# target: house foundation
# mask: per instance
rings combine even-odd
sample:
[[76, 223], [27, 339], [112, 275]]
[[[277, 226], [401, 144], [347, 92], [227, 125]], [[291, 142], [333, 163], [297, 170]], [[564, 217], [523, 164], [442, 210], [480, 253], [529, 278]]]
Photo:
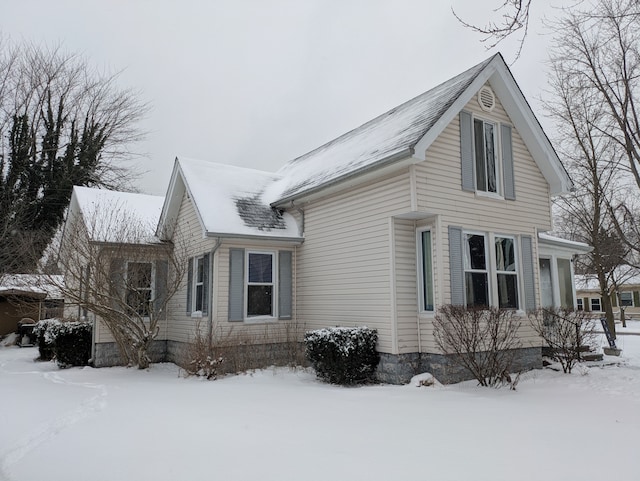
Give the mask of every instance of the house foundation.
[[[375, 377], [381, 382], [392, 384], [407, 384], [412, 377], [418, 374], [427, 372], [432, 374], [438, 381], [444, 384], [450, 384], [473, 379], [469, 371], [455, 363], [452, 355], [425, 353], [412, 353], [395, 355], [386, 353], [380, 353], [381, 358]], [[511, 372], [519, 372], [542, 368], [542, 350], [539, 346], [530, 348], [523, 348], [515, 350], [515, 356]]]

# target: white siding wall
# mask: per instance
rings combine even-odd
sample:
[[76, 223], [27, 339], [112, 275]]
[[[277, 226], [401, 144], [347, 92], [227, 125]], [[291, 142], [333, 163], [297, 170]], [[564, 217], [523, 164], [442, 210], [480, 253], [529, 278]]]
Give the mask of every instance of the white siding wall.
[[[228, 322], [229, 271], [229, 248], [243, 248], [248, 250], [271, 251], [289, 250], [294, 252], [293, 261], [295, 266], [295, 247], [288, 243], [269, 241], [252, 241], [233, 239], [223, 239], [210, 261], [213, 265], [213, 274], [209, 282], [209, 295], [213, 297], [213, 312], [200, 318], [196, 318], [187, 313], [187, 276], [186, 272], [180, 289], [169, 304], [169, 320], [166, 337], [169, 341], [190, 342], [194, 338], [198, 324], [202, 333], [207, 334], [210, 317], [213, 322], [213, 332], [217, 339], [228, 342], [232, 337], [240, 340], [251, 341], [277, 342], [292, 332], [287, 326], [295, 325], [295, 311], [293, 321], [273, 320], [261, 322]], [[217, 242], [217, 238], [205, 238], [191, 199], [185, 194], [179, 211], [175, 237], [177, 243], [184, 242], [187, 246], [187, 257], [199, 256], [213, 251]], [[294, 268], [293, 295], [295, 300], [295, 270]]]
[[297, 301], [298, 319], [309, 328], [319, 328], [331, 326], [367, 326], [377, 329], [379, 334], [379, 346], [382, 351], [392, 353], [397, 351], [394, 313], [392, 309], [391, 284], [392, 270], [390, 245], [394, 234], [391, 216], [407, 212], [410, 208], [410, 191], [408, 170], [382, 180], [322, 199], [314, 201], [305, 206], [305, 242], [300, 248], [298, 259], [298, 292]]
[[[441, 213], [441, 230], [435, 234], [443, 247], [442, 275], [439, 279], [442, 283], [444, 303], [450, 303], [450, 287], [448, 253], [448, 225], [456, 225], [467, 229], [506, 234], [532, 236], [535, 280], [538, 287], [537, 238], [536, 228], [551, 229], [550, 198], [548, 185], [515, 128], [512, 131], [516, 201], [495, 199], [461, 190], [460, 136], [459, 123], [457, 116], [426, 152], [426, 160], [415, 167], [418, 196], [418, 209], [424, 211]], [[498, 99], [495, 109], [490, 114], [481, 110], [474, 97], [464, 108], [480, 118], [510, 124], [510, 120]], [[422, 324], [422, 346], [424, 352], [438, 352], [433, 339], [431, 322], [427, 318]], [[525, 345], [539, 345], [539, 340], [525, 321], [520, 331]], [[540, 305], [538, 291], [536, 303]]]

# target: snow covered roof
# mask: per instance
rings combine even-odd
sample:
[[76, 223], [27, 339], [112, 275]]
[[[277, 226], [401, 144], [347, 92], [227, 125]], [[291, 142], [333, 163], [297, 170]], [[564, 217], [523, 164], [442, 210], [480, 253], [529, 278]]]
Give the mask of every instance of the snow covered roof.
[[89, 236], [91, 240], [99, 242], [146, 243], [152, 243], [160, 241], [155, 234], [165, 197], [135, 193], [123, 192], [94, 188], [74, 186], [72, 196], [70, 217], [77, 213], [81, 215]]
[[581, 254], [590, 252], [593, 248], [586, 243], [569, 240], [562, 238], [543, 232], [539, 232], [538, 235], [539, 243], [542, 245], [561, 248], [565, 250], [569, 250], [575, 254]]
[[404, 158], [416, 161], [424, 160], [424, 153], [429, 146], [467, 103], [488, 80], [491, 84], [543, 174], [549, 183], [553, 194], [568, 192], [572, 182], [500, 54], [496, 54], [462, 73], [326, 144], [285, 164], [277, 173], [281, 177], [266, 189], [264, 196], [265, 201], [274, 205], [282, 205], [292, 199], [367, 171], [383, 167]]
[[362, 180], [385, 170], [423, 161], [426, 150], [459, 113], [484, 84], [490, 83], [524, 142], [548, 183], [552, 194], [567, 192], [572, 185], [569, 177], [500, 54], [496, 54], [466, 71], [326, 144], [287, 163], [276, 174], [217, 163], [179, 157], [176, 162], [158, 228], [162, 235], [170, 236], [185, 190], [191, 195], [203, 230], [207, 235], [271, 237], [301, 239], [293, 217], [272, 208], [283, 208], [301, 197], [307, 197], [348, 180]]
[[394, 108], [357, 128], [314, 150], [285, 164], [278, 172], [281, 176], [268, 190], [265, 196], [266, 200], [272, 202], [290, 198], [343, 177], [357, 173], [374, 165], [404, 153], [406, 157], [411, 157], [413, 149], [418, 142], [493, 58], [492, 57], [430, 90]]
[[0, 276], [0, 295], [31, 295], [42, 298], [57, 299], [64, 298], [59, 288], [63, 281], [63, 276], [57, 275], [53, 276], [33, 274], [6, 274]]
[[189, 193], [201, 224], [206, 234], [216, 236], [262, 237], [300, 240], [298, 228], [293, 216], [273, 208], [263, 201], [260, 194], [267, 186], [280, 178], [277, 174], [202, 160], [181, 157], [176, 159], [168, 194], [163, 211], [161, 224], [168, 220], [176, 218], [180, 202], [185, 191]]

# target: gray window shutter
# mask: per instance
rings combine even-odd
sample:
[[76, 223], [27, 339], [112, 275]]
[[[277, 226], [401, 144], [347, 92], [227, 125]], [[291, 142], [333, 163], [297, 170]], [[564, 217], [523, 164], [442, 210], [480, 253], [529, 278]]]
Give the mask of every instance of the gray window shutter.
[[451, 304], [460, 306], [464, 305], [464, 277], [462, 227], [449, 226], [449, 253], [450, 275]]
[[208, 313], [209, 293], [209, 266], [210, 254], [206, 253], [203, 257], [203, 296], [202, 313], [206, 315]]
[[535, 310], [536, 308], [536, 295], [534, 269], [533, 257], [532, 238], [529, 236], [522, 235], [521, 238], [522, 262], [523, 266], [522, 273], [523, 283], [525, 298], [525, 303], [524, 307], [526, 311]]
[[110, 260], [110, 269], [109, 273], [110, 281], [110, 291], [112, 298], [111, 304], [113, 309], [120, 310], [125, 306], [126, 288], [125, 272], [126, 268], [126, 262], [120, 258], [115, 258]]
[[244, 249], [237, 249], [231, 248], [229, 254], [229, 271], [230, 275], [229, 280], [229, 321], [244, 321], [244, 263], [245, 253]]
[[192, 312], [192, 295], [193, 273], [193, 258], [189, 258], [188, 263], [187, 289], [187, 296], [186, 309], [188, 315]]
[[469, 112], [461, 111], [459, 115], [460, 131], [461, 157], [462, 190], [475, 192], [475, 184], [473, 162], [474, 164], [473, 145], [472, 116]]
[[512, 136], [512, 131], [511, 126], [507, 125], [501, 124], [501, 136], [502, 160], [504, 183], [504, 198], [510, 200], [516, 200], [515, 189], [514, 166], [513, 159]]
[[155, 273], [154, 300], [154, 315], [158, 318], [165, 318], [166, 314], [166, 303], [168, 275], [168, 260], [158, 260], [156, 263]]
[[279, 319], [292, 319], [292, 251], [279, 251], [279, 280], [278, 293]]
[[640, 292], [638, 291], [633, 291], [633, 297], [634, 307], [640, 307]]

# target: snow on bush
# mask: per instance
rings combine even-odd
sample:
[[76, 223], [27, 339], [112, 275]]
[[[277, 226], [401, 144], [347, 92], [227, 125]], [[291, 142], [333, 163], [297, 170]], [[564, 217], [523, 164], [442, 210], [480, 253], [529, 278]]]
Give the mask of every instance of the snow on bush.
[[92, 327], [90, 323], [82, 322], [62, 322], [57, 319], [47, 319], [39, 322], [33, 331], [37, 337], [39, 350], [39, 360], [46, 361], [55, 359], [59, 367], [80, 366], [88, 365], [91, 353]]
[[376, 350], [377, 336], [377, 331], [366, 327], [337, 327], [316, 330], [307, 332], [304, 337], [306, 354], [318, 377], [323, 380], [332, 384], [349, 385], [360, 383], [371, 382], [380, 358], [379, 354]]
[[38, 322], [33, 332], [37, 339], [39, 354], [39, 360], [44, 361], [49, 361], [53, 359], [55, 355], [54, 348], [54, 343], [62, 323], [57, 319], [45, 319]]

